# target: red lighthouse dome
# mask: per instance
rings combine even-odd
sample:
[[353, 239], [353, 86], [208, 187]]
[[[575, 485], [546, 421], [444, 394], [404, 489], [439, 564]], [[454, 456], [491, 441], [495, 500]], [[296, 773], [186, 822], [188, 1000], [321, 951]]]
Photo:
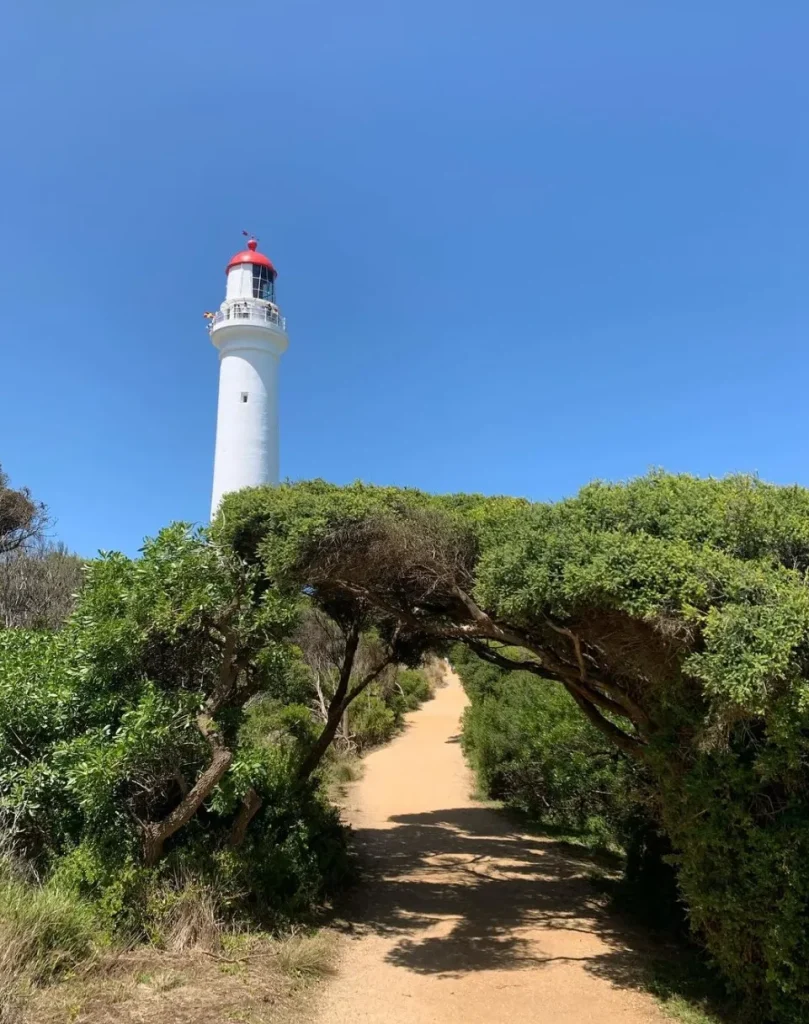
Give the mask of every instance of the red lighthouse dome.
[[227, 266], [226, 274], [234, 267], [243, 264], [251, 264], [262, 267], [268, 268], [269, 272], [273, 279], [277, 276], [277, 272], [269, 258], [263, 254], [257, 251], [257, 240], [252, 238], [248, 241], [246, 249], [234, 255]]

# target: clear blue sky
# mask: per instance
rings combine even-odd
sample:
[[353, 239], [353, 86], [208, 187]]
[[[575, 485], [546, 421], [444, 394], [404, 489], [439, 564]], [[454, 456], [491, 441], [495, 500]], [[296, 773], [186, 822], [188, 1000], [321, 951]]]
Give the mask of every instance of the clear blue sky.
[[174, 518], [205, 519], [212, 475], [217, 363], [200, 315], [223, 299], [224, 265], [251, 229], [279, 268], [279, 301], [289, 320], [291, 343], [281, 367], [282, 474], [296, 479], [314, 477], [558, 498], [594, 478], [626, 478], [656, 466], [705, 475], [752, 470], [773, 481], [809, 483], [809, 61], [809, 7], [804, 0], [682, 0], [678, 3], [506, 0], [214, 2], [41, 2], [4, 10], [2, 49], [2, 376], [0, 463], [52, 507], [58, 536], [85, 555], [105, 547], [135, 552], [143, 538]]

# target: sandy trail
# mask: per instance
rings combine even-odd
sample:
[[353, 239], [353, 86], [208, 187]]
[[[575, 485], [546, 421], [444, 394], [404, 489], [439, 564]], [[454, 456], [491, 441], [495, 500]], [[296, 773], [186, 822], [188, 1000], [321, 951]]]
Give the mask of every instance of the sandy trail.
[[351, 938], [344, 941], [338, 976], [323, 987], [315, 1019], [323, 1024], [364, 1022], [426, 1024], [432, 1022], [541, 1024], [659, 1024], [666, 1019], [652, 998], [632, 988], [643, 963], [625, 929], [609, 917], [586, 877], [590, 863], [554, 841], [517, 834], [504, 817], [469, 798], [473, 784], [458, 743], [459, 721], [466, 699], [457, 677], [449, 675], [448, 685], [412, 717], [406, 733], [367, 758], [364, 777], [350, 791], [346, 810], [371, 873], [349, 912]]

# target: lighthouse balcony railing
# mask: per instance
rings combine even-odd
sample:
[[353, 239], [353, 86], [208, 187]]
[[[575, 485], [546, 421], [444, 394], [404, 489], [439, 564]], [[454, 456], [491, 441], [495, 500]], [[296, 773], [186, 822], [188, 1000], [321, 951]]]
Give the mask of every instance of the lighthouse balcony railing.
[[211, 330], [226, 322], [245, 322], [272, 326], [286, 332], [286, 322], [277, 309], [267, 302], [258, 300], [242, 299], [231, 302], [224, 309], [217, 311], [210, 321]]

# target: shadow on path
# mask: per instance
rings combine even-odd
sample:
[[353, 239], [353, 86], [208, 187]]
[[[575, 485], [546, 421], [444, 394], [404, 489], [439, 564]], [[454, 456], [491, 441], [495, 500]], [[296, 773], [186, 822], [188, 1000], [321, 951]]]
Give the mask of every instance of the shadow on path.
[[506, 818], [485, 807], [465, 807], [392, 817], [388, 828], [358, 828], [354, 835], [367, 866], [366, 883], [354, 897], [351, 917], [360, 934], [372, 932], [392, 940], [387, 961], [423, 975], [461, 975], [472, 971], [537, 969], [562, 961], [577, 961], [590, 973], [621, 987], [646, 988], [650, 939], [607, 911], [588, 877], [596, 868], [596, 859], [565, 844], [514, 832]]

